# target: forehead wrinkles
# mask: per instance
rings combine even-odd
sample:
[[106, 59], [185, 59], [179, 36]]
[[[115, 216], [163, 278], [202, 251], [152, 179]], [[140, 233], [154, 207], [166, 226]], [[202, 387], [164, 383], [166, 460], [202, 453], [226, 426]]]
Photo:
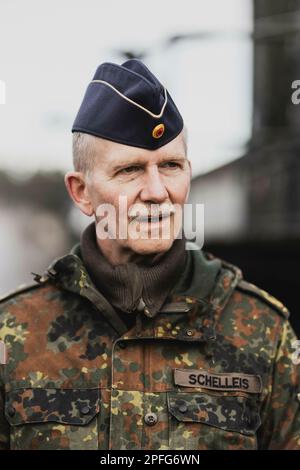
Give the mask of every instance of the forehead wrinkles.
[[147, 165], [156, 164], [168, 160], [185, 160], [187, 157], [182, 140], [182, 138], [179, 140], [173, 143], [171, 148], [166, 149], [162, 147], [154, 151], [142, 149], [134, 147], [126, 146], [107, 140], [97, 138], [96, 147], [97, 159], [100, 164], [101, 161], [102, 168], [108, 171], [112, 171], [115, 167], [138, 164], [139, 165]]

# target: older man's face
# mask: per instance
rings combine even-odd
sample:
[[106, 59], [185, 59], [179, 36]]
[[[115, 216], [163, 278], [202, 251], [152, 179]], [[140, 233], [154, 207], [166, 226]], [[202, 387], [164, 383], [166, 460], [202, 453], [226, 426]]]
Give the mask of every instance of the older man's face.
[[[100, 139], [95, 142], [96, 148], [96, 156], [94, 168], [87, 181], [87, 186], [95, 215], [100, 204], [112, 204], [116, 210], [116, 231], [115, 248], [120, 249], [130, 250], [138, 254], [149, 254], [163, 252], [169, 249], [181, 228], [182, 222], [182, 215], [178, 207], [182, 207], [186, 201], [189, 193], [191, 174], [190, 165], [186, 156], [183, 138], [183, 132], [173, 140], [156, 151], [132, 147]], [[119, 221], [120, 209], [119, 204], [120, 196], [126, 197], [128, 212], [125, 216], [128, 228], [124, 239], [119, 237]], [[143, 209], [142, 213], [131, 210], [138, 207]], [[121, 217], [123, 228], [124, 214], [121, 210]], [[175, 208], [175, 213], [171, 210]]]

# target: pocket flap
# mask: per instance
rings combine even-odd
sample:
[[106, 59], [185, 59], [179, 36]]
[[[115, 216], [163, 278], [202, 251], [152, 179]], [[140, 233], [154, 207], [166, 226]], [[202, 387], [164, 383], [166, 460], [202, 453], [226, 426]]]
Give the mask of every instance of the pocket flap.
[[5, 408], [5, 414], [7, 419], [11, 425], [19, 425], [29, 423], [35, 423], [54, 422], [72, 425], [86, 425], [93, 419], [100, 409], [99, 389], [57, 389], [27, 388], [14, 390], [7, 393], [7, 398]]
[[216, 427], [228, 431], [234, 431], [249, 435], [254, 434], [260, 425], [261, 422], [256, 402], [252, 397], [239, 396], [235, 395], [213, 395], [207, 393], [168, 392], [168, 408], [170, 413], [180, 422], [187, 422], [202, 423]]

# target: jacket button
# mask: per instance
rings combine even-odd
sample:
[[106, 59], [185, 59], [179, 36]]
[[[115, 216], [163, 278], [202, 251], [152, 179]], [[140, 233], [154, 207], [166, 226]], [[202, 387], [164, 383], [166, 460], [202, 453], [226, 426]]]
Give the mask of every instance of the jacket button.
[[145, 423], [149, 426], [152, 426], [156, 424], [158, 420], [156, 413], [147, 413], [144, 418]]
[[186, 413], [188, 409], [187, 405], [185, 404], [183, 404], [178, 407], [180, 408], [178, 408], [181, 413]]
[[14, 416], [16, 412], [15, 408], [11, 405], [9, 405], [7, 411], [9, 416], [12, 417]]
[[186, 335], [190, 337], [194, 335], [194, 331], [190, 329], [189, 329], [187, 330], [186, 331]]
[[90, 413], [90, 407], [86, 405], [87, 406], [83, 406], [80, 410], [81, 414], [86, 415]]

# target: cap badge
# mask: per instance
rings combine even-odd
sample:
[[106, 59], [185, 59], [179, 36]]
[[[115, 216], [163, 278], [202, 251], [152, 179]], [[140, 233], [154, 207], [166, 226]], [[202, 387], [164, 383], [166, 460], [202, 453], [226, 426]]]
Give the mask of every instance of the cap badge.
[[158, 139], [164, 134], [165, 128], [164, 124], [161, 123], [161, 124], [156, 125], [153, 129], [152, 134], [153, 138]]

